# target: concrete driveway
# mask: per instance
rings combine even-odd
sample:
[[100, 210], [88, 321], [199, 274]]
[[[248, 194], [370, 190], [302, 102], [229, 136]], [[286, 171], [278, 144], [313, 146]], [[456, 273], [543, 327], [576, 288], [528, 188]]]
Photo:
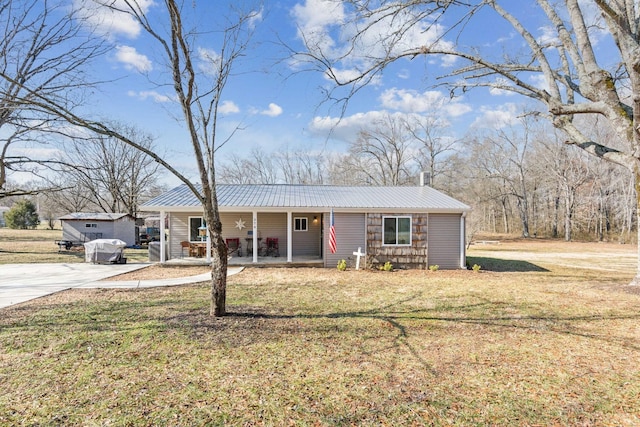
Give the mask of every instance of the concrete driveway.
[[[139, 269], [151, 265], [147, 263], [115, 264], [97, 264], [83, 263], [61, 264], [12, 264], [0, 265], [0, 308], [20, 303], [64, 290], [74, 288], [130, 288], [173, 285], [200, 282], [210, 278], [210, 273], [189, 277], [173, 279], [141, 281], [101, 281], [107, 278]], [[228, 275], [236, 274], [243, 268], [228, 268]]]

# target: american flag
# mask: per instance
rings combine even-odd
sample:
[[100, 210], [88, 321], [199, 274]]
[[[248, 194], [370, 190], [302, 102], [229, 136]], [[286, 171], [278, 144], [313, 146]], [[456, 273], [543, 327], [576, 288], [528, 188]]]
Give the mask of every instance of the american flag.
[[330, 221], [330, 225], [329, 244], [329, 248], [331, 252], [332, 253], [336, 253], [337, 249], [336, 232], [335, 233], [334, 216], [333, 209], [331, 210]]

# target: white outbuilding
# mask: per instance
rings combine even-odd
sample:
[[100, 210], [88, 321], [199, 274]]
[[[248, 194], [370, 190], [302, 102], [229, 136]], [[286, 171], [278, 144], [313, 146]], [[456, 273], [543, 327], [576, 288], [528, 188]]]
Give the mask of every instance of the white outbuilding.
[[124, 213], [91, 213], [78, 212], [65, 215], [59, 218], [62, 224], [63, 236], [61, 240], [71, 242], [74, 244], [83, 244], [86, 242], [98, 239], [118, 239], [125, 242], [126, 246], [132, 246], [136, 244], [135, 225], [135, 220], [131, 215]]

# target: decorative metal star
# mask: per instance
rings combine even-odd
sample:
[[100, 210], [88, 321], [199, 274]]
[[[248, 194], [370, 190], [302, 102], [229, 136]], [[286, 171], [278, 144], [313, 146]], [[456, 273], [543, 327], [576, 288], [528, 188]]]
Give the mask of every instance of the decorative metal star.
[[237, 220], [239, 221], [235, 221], [235, 228], [238, 228], [239, 230], [243, 230], [241, 229], [246, 228], [245, 221], [241, 219]]

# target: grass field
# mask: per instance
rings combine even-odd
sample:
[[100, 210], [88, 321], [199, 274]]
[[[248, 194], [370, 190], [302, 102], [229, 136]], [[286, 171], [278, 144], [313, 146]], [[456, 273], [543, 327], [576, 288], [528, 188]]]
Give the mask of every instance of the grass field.
[[[85, 256], [83, 247], [79, 246], [67, 251], [60, 251], [54, 241], [62, 239], [62, 230], [48, 230], [44, 229], [26, 230], [14, 230], [7, 228], [0, 228], [0, 264], [19, 263], [70, 263], [85, 262]], [[141, 262], [148, 261], [148, 249], [125, 249], [124, 254], [127, 259], [133, 262]]]
[[498, 245], [474, 246], [469, 252], [469, 262], [482, 264], [482, 271], [408, 271], [386, 272], [307, 269], [249, 269], [229, 279], [227, 298], [228, 317], [212, 318], [207, 315], [209, 289], [206, 284], [134, 290], [71, 290], [0, 311], [0, 425], [219, 425], [316, 426], [373, 425], [635, 426], [640, 424], [640, 291], [627, 285], [635, 269], [635, 246], [513, 241]]

